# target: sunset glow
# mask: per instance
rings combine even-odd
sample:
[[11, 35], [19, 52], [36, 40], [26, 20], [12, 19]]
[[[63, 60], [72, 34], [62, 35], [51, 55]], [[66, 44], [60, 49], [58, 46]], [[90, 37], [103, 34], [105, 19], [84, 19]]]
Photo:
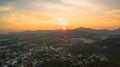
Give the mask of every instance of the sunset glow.
[[67, 31], [67, 29], [64, 25], [62, 28], [62, 31]]
[[116, 29], [120, 27], [120, 0], [1, 0], [0, 3], [0, 31], [3, 32], [16, 31], [33, 30], [52, 30], [61, 29], [66, 29], [66, 27], [70, 29], [72, 29], [80, 27], [84, 27], [98, 29]]

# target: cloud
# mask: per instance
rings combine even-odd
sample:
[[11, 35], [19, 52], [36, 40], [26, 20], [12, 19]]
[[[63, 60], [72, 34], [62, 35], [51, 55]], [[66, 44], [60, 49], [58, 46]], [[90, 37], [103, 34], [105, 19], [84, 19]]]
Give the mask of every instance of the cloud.
[[94, 0], [93, 2], [101, 5], [112, 9], [120, 9], [120, 0]]
[[107, 14], [120, 14], [120, 9], [116, 9], [114, 10], [108, 11]]
[[47, 1], [47, 3], [58, 4], [62, 4], [64, 3], [60, 0], [41, 0], [41, 1], [46, 3]]
[[101, 23], [118, 23], [118, 22], [120, 18], [119, 10], [120, 4], [120, 0], [0, 0], [0, 24], [7, 25], [6, 23], [8, 23], [12, 28], [12, 25], [31, 26], [37, 26], [39, 27], [41, 25], [52, 25], [62, 23], [58, 20], [55, 19], [58, 18], [62, 18], [66, 20], [65, 22], [68, 24], [76, 24], [77, 28], [79, 26], [85, 25], [88, 26], [94, 24], [99, 25]]
[[11, 9], [12, 9], [11, 3], [8, 3], [0, 6], [0, 11], [7, 11]]
[[6, 4], [10, 2], [10, 0], [0, 0], [0, 6]]
[[120, 9], [113, 9], [115, 10], [110, 10], [105, 12], [105, 13], [98, 17], [99, 22], [98, 20], [98, 22], [102, 24], [100, 24], [101, 26], [102, 27], [106, 28], [104, 27], [108, 28], [115, 29], [120, 27]]
[[115, 21], [118, 20], [120, 21], [119, 18], [120, 20], [120, 9], [114, 9], [112, 10], [107, 11], [101, 16], [99, 17], [103, 18], [107, 18], [112, 20], [113, 18]]
[[10, 7], [0, 7], [0, 11], [7, 11], [11, 9]]

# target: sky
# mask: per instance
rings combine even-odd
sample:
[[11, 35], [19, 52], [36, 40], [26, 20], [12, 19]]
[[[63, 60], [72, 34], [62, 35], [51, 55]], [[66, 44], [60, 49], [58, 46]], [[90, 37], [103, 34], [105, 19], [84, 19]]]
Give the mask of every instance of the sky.
[[20, 31], [31, 30], [54, 30], [64, 28], [72, 29], [80, 27], [84, 27], [98, 29], [111, 29], [109, 30], [120, 28], [120, 0], [0, 0], [0, 32]]

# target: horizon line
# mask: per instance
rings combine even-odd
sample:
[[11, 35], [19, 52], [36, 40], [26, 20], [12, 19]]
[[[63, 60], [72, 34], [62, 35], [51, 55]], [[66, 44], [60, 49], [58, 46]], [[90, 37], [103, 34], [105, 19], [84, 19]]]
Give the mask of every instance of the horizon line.
[[[36, 30], [29, 30], [17, 31], [0, 31], [0, 34], [5, 34], [17, 32], [21, 32], [32, 31], [59, 31], [63, 29], [38, 29]], [[83, 28], [86, 29], [99, 30], [105, 30], [112, 31], [120, 29], [120, 28], [112, 29], [98, 29], [87, 27], [80, 27], [76, 28], [70, 29], [69, 28], [65, 30], [71, 30]]]

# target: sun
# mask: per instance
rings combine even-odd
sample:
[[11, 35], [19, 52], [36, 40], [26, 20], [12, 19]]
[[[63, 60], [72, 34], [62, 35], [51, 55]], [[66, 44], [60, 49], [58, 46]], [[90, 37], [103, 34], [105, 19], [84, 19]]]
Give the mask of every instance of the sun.
[[57, 18], [57, 21], [60, 23], [58, 23], [61, 27], [62, 32], [63, 31], [66, 31], [67, 29], [67, 25], [68, 25], [67, 21], [63, 18]]
[[66, 22], [62, 22], [60, 23], [62, 30], [62, 31], [66, 31], [67, 29], [67, 23]]
[[67, 23], [63, 23], [61, 24], [62, 30], [63, 31], [67, 31]]
[[66, 31], [67, 30], [65, 26], [63, 28], [62, 26], [62, 31]]

